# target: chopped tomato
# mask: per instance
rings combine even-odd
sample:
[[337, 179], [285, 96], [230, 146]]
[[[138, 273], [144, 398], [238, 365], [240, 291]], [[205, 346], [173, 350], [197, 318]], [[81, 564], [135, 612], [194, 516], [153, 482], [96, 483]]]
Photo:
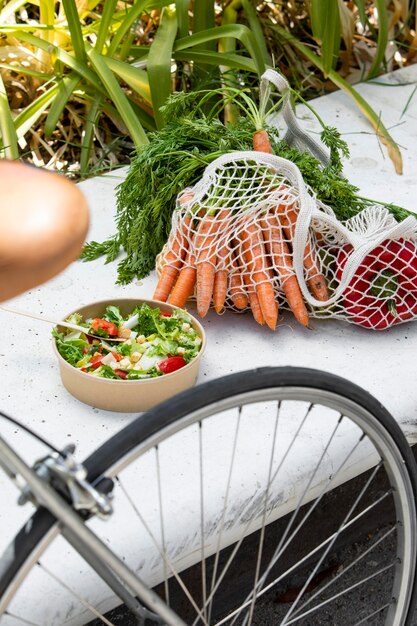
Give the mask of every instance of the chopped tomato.
[[187, 364], [184, 358], [180, 356], [172, 356], [158, 363], [158, 367], [161, 372], [166, 373], [170, 373], [175, 371], [181, 368]]
[[123, 357], [120, 353], [116, 352], [112, 352], [112, 354], [116, 361], [119, 362], [123, 359]]
[[91, 327], [96, 330], [100, 329], [104, 331], [110, 336], [117, 336], [118, 332], [118, 328], [115, 324], [100, 318], [96, 318], [91, 321]]
[[94, 369], [96, 369], [102, 365], [102, 363], [103, 355], [99, 354], [94, 356], [93, 356], [89, 363], [90, 367], [91, 367]]
[[88, 373], [88, 372], [87, 368], [83, 367], [82, 366], [81, 371]]
[[166, 317], [171, 317], [172, 315], [172, 313], [167, 311], [165, 312], [166, 311], [162, 311], [161, 310], [160, 315]]
[[128, 375], [128, 372], [124, 370], [119, 369], [115, 369], [114, 372], [118, 377], [122, 379], [126, 379]]

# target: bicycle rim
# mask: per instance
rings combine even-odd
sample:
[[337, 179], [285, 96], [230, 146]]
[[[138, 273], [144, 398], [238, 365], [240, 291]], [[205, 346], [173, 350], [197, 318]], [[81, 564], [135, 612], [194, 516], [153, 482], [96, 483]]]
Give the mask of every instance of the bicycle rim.
[[[91, 474], [116, 477], [116, 502], [122, 503], [110, 525], [91, 519], [91, 525], [150, 585], [155, 587], [188, 624], [296, 624], [304, 626], [326, 623], [347, 626], [361, 623], [390, 626], [402, 626], [410, 622], [413, 603], [416, 544], [415, 504], [416, 483], [414, 462], [400, 429], [379, 403], [357, 387], [335, 376], [296, 368], [267, 368], [235, 375], [203, 385], [154, 410], [108, 442], [88, 460]], [[75, 600], [81, 605], [77, 617], [62, 617], [69, 607], [56, 609], [37, 623], [33, 607], [21, 603], [32, 575], [54, 584], [62, 595], [72, 581], [53, 565], [57, 552], [72, 560], [72, 569], [78, 567], [76, 554], [68, 557], [68, 548], [48, 548], [57, 532], [52, 520], [43, 521], [50, 531], [35, 524], [16, 573], [0, 578], [10, 603], [7, 612], [37, 625], [85, 623], [93, 618], [92, 601], [83, 595], [88, 587], [95, 596], [97, 623], [114, 623], [106, 610], [118, 603], [107, 591], [92, 582], [92, 572], [87, 572], [88, 583], [78, 581], [70, 595], [73, 614]], [[2, 616], [5, 625], [18, 623], [15, 617]], [[14, 593], [22, 579], [27, 580], [18, 595]], [[122, 534], [134, 528], [129, 539]]]

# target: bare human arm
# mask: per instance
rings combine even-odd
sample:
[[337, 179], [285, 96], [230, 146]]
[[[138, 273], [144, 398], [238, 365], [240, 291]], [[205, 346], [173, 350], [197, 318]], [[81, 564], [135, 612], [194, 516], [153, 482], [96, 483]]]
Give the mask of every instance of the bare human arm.
[[17, 162], [0, 160], [0, 301], [4, 301], [48, 280], [60, 272], [79, 256], [88, 230], [89, 216], [86, 199], [76, 185], [62, 175], [54, 173]]

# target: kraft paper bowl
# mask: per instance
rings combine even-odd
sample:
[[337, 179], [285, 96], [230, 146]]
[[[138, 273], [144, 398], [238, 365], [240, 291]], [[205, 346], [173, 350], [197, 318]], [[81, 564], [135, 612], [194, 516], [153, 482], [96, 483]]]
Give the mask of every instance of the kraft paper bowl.
[[[127, 412], [141, 412], [149, 409], [159, 403], [193, 386], [196, 382], [198, 375], [202, 356], [206, 346], [206, 338], [204, 329], [195, 317], [189, 314], [192, 325], [203, 341], [199, 353], [192, 361], [182, 368], [171, 373], [155, 378], [136, 380], [118, 380], [93, 377], [81, 371], [68, 363], [58, 352], [55, 341], [53, 341], [53, 348], [58, 361], [62, 383], [69, 392], [79, 400], [94, 407], [110, 411]], [[122, 316], [127, 316], [137, 304], [147, 303], [151, 308], [158, 308], [162, 311], [171, 312], [178, 308], [167, 303], [146, 299], [131, 299], [115, 299], [99, 301], [80, 307], [65, 315], [65, 319], [74, 312], [80, 313], [84, 319], [100, 317], [108, 305], [119, 305]], [[58, 330], [66, 330], [57, 326]]]

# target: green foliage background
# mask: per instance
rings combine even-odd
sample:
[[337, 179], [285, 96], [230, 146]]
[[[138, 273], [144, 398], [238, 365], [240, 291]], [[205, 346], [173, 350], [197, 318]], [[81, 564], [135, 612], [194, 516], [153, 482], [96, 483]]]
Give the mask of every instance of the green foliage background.
[[[378, 116], [354, 89], [354, 84], [413, 61], [416, 52], [415, 9], [413, 0], [303, 0], [263, 2], [248, 0], [178, 0], [174, 2], [147, 0], [36, 0], [32, 2], [2, 1], [0, 15], [0, 148], [2, 157], [20, 158], [79, 177], [84, 177], [128, 162], [132, 149], [148, 144], [150, 131], [163, 128], [165, 121], [160, 109], [172, 91], [192, 90], [205, 85], [254, 85], [266, 67], [275, 67], [285, 74], [294, 88], [307, 99], [340, 87], [349, 93], [388, 147], [398, 172], [401, 168], [400, 155]], [[234, 121], [236, 112], [231, 105], [224, 110], [224, 121]]]

